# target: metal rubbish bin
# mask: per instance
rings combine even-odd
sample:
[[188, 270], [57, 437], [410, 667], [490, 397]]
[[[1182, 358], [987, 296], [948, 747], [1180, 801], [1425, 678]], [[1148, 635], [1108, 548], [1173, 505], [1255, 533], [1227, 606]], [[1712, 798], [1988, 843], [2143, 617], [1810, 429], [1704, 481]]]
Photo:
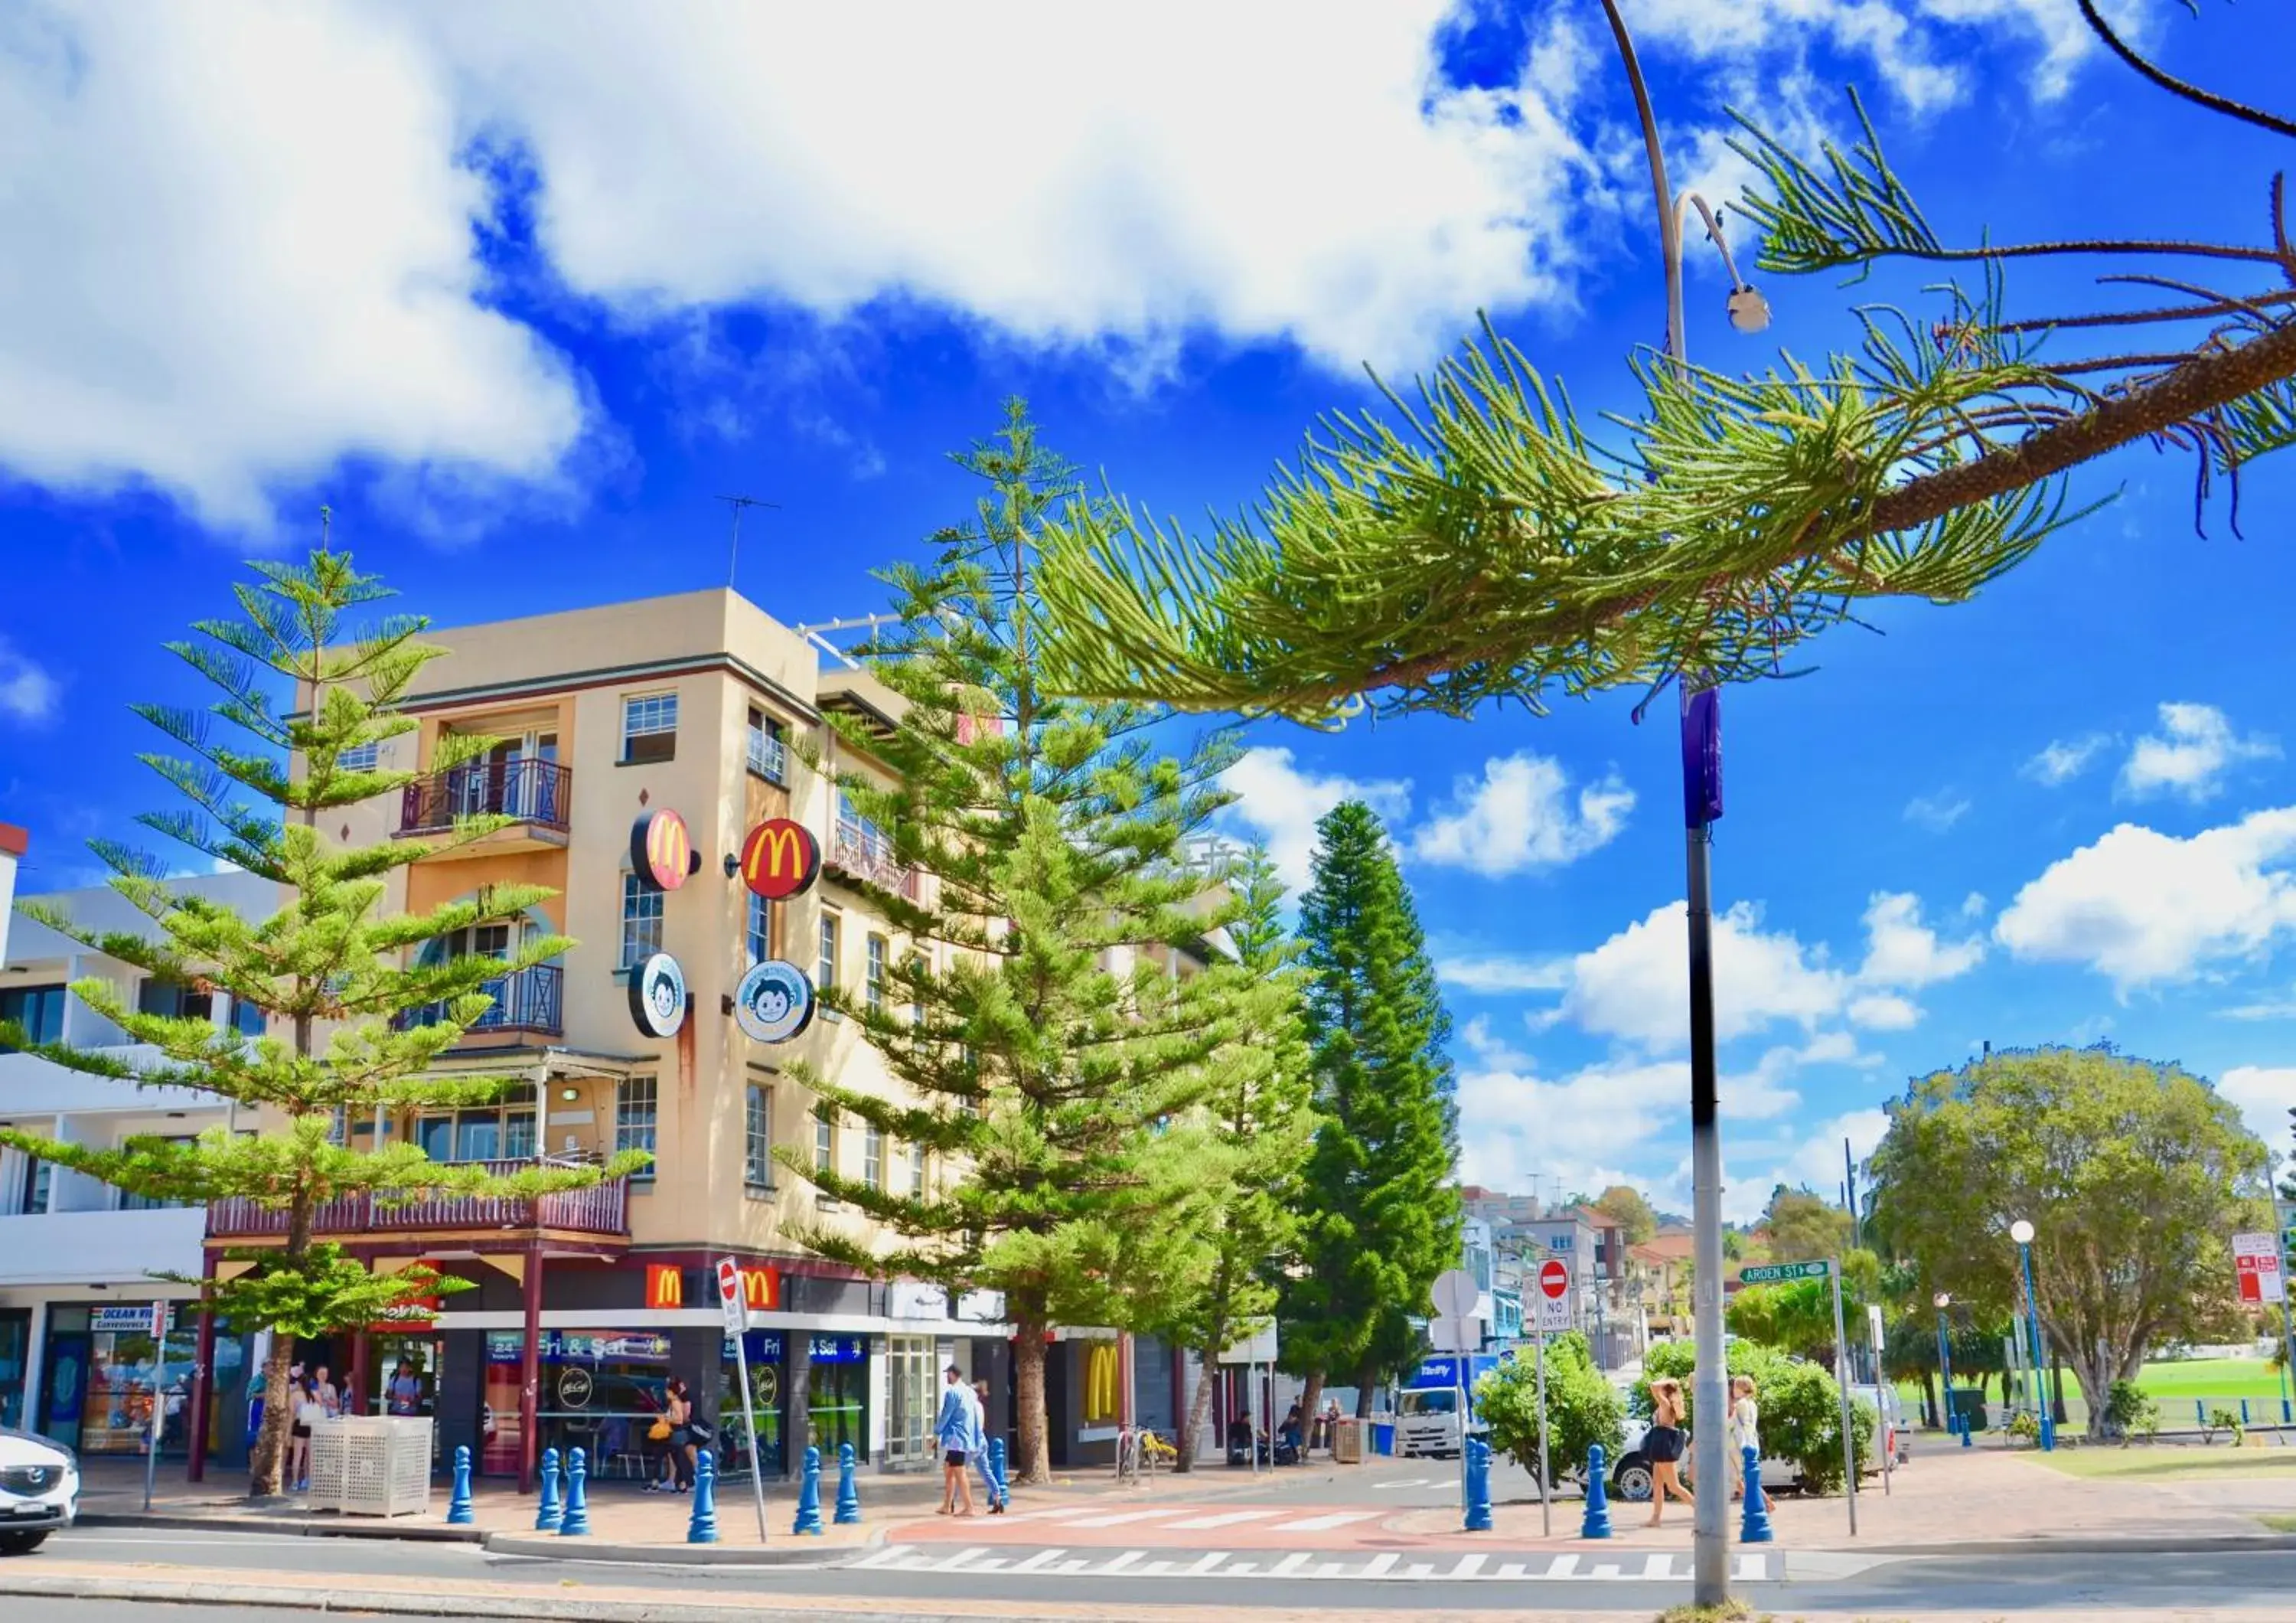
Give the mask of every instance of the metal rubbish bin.
[[432, 1422], [429, 1418], [340, 1417], [313, 1426], [310, 1453], [311, 1508], [348, 1514], [389, 1517], [424, 1512], [430, 1499]]
[[1335, 1422], [1332, 1438], [1332, 1457], [1335, 1463], [1357, 1464], [1362, 1462], [1364, 1450], [1364, 1421], [1355, 1418], [1342, 1417]]

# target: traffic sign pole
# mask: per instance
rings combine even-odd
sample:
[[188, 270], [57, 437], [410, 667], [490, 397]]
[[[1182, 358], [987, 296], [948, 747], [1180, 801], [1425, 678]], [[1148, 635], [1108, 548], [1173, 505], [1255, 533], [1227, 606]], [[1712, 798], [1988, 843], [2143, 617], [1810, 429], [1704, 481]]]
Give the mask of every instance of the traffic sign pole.
[[[1857, 1475], [1854, 1448], [1853, 1407], [1849, 1391], [1846, 1339], [1839, 1268], [1833, 1269], [1832, 1292], [1836, 1356], [1835, 1361], [1846, 1474], [1845, 1493], [1850, 1536], [1857, 1536]], [[1822, 1269], [1827, 1265], [1822, 1263], [1816, 1265]]]
[[761, 1545], [768, 1539], [767, 1512], [762, 1483], [761, 1440], [758, 1429], [750, 1380], [746, 1362], [747, 1307], [739, 1265], [731, 1258], [721, 1258], [717, 1267], [724, 1327], [735, 1344], [737, 1371], [750, 1442], [751, 1486]]
[[157, 1300], [152, 1304], [150, 1329], [154, 1346], [154, 1368], [151, 1412], [148, 1429], [144, 1510], [147, 1515], [151, 1512], [155, 1490], [156, 1460], [161, 1445], [166, 1395], [166, 1336], [168, 1306], [165, 1300]]
[[1535, 1336], [1538, 1403], [1538, 1466], [1543, 1536], [1552, 1536], [1549, 1472], [1546, 1385], [1544, 1350], [1546, 1335], [1541, 1328]]

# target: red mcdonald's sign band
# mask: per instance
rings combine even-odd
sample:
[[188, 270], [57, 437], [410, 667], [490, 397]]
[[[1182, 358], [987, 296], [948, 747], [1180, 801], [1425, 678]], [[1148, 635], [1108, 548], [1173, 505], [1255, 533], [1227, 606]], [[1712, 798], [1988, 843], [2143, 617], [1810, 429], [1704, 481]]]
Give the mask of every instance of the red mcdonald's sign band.
[[788, 819], [771, 819], [752, 828], [744, 839], [740, 861], [744, 882], [752, 892], [769, 900], [784, 900], [803, 893], [813, 885], [822, 865], [819, 843], [802, 824]]
[[[645, 1272], [645, 1306], [652, 1310], [676, 1310], [685, 1308], [684, 1291], [685, 1269], [676, 1265], [647, 1265]], [[783, 1300], [779, 1271], [770, 1266], [753, 1266], [740, 1269], [745, 1306], [752, 1310], [772, 1311], [779, 1309]]]
[[687, 827], [677, 812], [664, 809], [640, 815], [632, 827], [631, 853], [633, 869], [646, 887], [664, 891], [677, 889], [698, 867]]
[[649, 1265], [646, 1269], [645, 1304], [649, 1309], [677, 1309], [683, 1307], [683, 1269], [674, 1265]]

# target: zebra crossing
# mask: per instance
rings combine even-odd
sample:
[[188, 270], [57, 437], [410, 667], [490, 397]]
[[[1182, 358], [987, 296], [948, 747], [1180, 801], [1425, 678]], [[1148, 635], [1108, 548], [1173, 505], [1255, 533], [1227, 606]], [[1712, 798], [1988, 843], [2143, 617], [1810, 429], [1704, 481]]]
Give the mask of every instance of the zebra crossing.
[[[1689, 1581], [1693, 1559], [1688, 1552], [1623, 1553], [1619, 1560], [1580, 1553], [1507, 1558], [1483, 1552], [1439, 1552], [1424, 1560], [1397, 1552], [1354, 1553], [1276, 1551], [1180, 1553], [1101, 1548], [1083, 1551], [1057, 1546], [1025, 1551], [975, 1544], [949, 1551], [895, 1543], [845, 1565], [846, 1569], [1064, 1578], [1144, 1578], [1425, 1582]], [[1734, 1581], [1754, 1584], [1784, 1578], [1784, 1557], [1775, 1552], [1740, 1553], [1734, 1561]]]
[[999, 1520], [998, 1530], [1029, 1523], [1054, 1523], [1066, 1529], [1098, 1529], [1125, 1527], [1146, 1532], [1207, 1531], [1250, 1525], [1254, 1534], [1325, 1532], [1361, 1522], [1375, 1520], [1392, 1512], [1379, 1506], [1347, 1508], [1311, 1504], [1227, 1508], [1191, 1504], [1108, 1510], [1104, 1504], [1065, 1506], [1019, 1512]]

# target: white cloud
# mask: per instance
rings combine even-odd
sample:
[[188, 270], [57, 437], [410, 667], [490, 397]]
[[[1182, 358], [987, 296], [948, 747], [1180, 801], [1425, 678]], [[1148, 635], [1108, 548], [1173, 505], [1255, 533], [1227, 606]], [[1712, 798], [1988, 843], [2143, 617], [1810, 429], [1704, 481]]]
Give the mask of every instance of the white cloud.
[[54, 677], [6, 639], [0, 637], [0, 717], [29, 724], [45, 722], [56, 713], [61, 696], [61, 686]]
[[2115, 741], [2110, 734], [2095, 733], [2070, 741], [2053, 741], [2024, 763], [2021, 774], [2048, 787], [2058, 787], [2084, 773]]
[[1891, 1031], [1910, 1029], [1920, 1022], [1923, 1011], [1910, 1001], [1898, 993], [1863, 993], [1851, 999], [1845, 1010], [1848, 1017], [1855, 1024], [1866, 1029]]
[[1570, 776], [1559, 762], [1526, 752], [1487, 762], [1481, 780], [1464, 776], [1455, 781], [1453, 804], [1431, 816], [1417, 831], [1412, 844], [1414, 856], [1431, 864], [1462, 867], [1487, 877], [1505, 877], [1530, 868], [1561, 866], [1600, 848], [1618, 835], [1635, 803], [1636, 797], [1614, 772], [1570, 794]]
[[2282, 751], [2275, 740], [2260, 736], [2237, 737], [2222, 710], [2199, 704], [2165, 703], [2159, 706], [2161, 733], [2139, 737], [2122, 769], [2119, 786], [2128, 795], [2138, 796], [2170, 792], [2197, 803], [2211, 797], [2222, 788], [2224, 774], [2233, 766], [2244, 762], [2278, 758]]
[[2276, 1156], [2286, 1157], [2291, 1121], [2288, 1111], [2296, 1106], [2296, 1067], [2274, 1067], [2245, 1066], [2226, 1069], [2217, 1081], [2217, 1092], [2238, 1108], [2248, 1128], [2267, 1143]]
[[2123, 993], [2144, 985], [2185, 979], [2219, 961], [2259, 955], [2296, 926], [2296, 878], [2285, 867], [2296, 846], [2296, 807], [2256, 812], [2236, 822], [2182, 839], [2126, 823], [2054, 863], [2023, 888], [1995, 924], [1995, 938], [2021, 959], [2082, 964], [2112, 978]]
[[1941, 792], [1934, 795], [1918, 796], [1906, 804], [1903, 815], [1905, 820], [1934, 833], [1943, 834], [1955, 827], [1972, 808], [1969, 798], [1948, 792]]
[[1341, 775], [1320, 775], [1299, 768], [1289, 747], [1257, 746], [1245, 750], [1222, 778], [1224, 785], [1239, 797], [1220, 814], [1222, 822], [1242, 825], [1266, 846], [1280, 876], [1295, 898], [1310, 884], [1317, 821], [1345, 799], [1361, 799], [1391, 824], [1408, 813], [1411, 787], [1408, 780], [1358, 780]]
[[1454, 957], [1439, 955], [1435, 961], [1439, 981], [1472, 993], [1488, 994], [1562, 990], [1570, 983], [1570, 961], [1565, 957], [1531, 958], [1496, 955]]
[[475, 235], [493, 207], [485, 181], [455, 161], [463, 137], [448, 78], [390, 13], [363, 7], [270, 4], [191, 9], [18, 8], [0, 29], [0, 237], [12, 245], [0, 268], [0, 463], [52, 490], [98, 492], [146, 482], [213, 525], [262, 530], [270, 523], [273, 490], [322, 475], [343, 457], [547, 485], [585, 427], [583, 392], [562, 359], [528, 328], [490, 309]]
[[2221, 1017], [2250, 1021], [2296, 1019], [2296, 994], [2284, 999], [2270, 999], [2227, 1008], [2217, 1011]]
[[1982, 893], [1972, 891], [1964, 899], [1960, 909], [1960, 917], [1965, 921], [1972, 921], [1982, 917], [1988, 906], [1988, 900]]
[[1858, 977], [1868, 985], [1915, 989], [1966, 974], [1983, 958], [1984, 945], [1980, 939], [1946, 943], [1923, 922], [1919, 898], [1910, 893], [1875, 893], [1863, 918], [1868, 938], [1868, 950]]

